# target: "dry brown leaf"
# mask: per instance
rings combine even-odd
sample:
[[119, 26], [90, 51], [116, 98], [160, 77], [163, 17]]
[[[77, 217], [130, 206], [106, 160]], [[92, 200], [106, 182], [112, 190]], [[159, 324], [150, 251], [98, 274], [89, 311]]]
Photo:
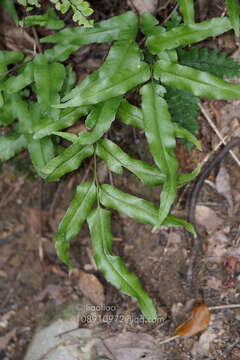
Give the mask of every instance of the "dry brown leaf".
[[197, 205], [196, 208], [196, 215], [195, 215], [197, 222], [205, 228], [208, 233], [211, 233], [217, 230], [222, 225], [223, 221], [220, 217], [218, 217], [215, 211], [210, 208], [206, 206], [201, 205]]
[[210, 320], [210, 313], [208, 307], [200, 300], [198, 300], [193, 310], [193, 315], [191, 319], [184, 323], [179, 326], [175, 331], [175, 332], [178, 336], [182, 336], [187, 337], [193, 336], [201, 332], [207, 328]]
[[79, 269], [73, 269], [72, 271], [72, 275], [76, 280], [77, 278], [77, 284], [79, 288], [86, 297], [95, 305], [103, 305], [105, 301], [104, 288], [100, 281], [99, 281], [95, 275], [91, 274]]
[[153, 14], [154, 14], [157, 8], [158, 0], [147, 0], [149, 1], [143, 0], [128, 0], [128, 5], [133, 8], [133, 10], [137, 9], [137, 11], [141, 14], [145, 12], [149, 12]]

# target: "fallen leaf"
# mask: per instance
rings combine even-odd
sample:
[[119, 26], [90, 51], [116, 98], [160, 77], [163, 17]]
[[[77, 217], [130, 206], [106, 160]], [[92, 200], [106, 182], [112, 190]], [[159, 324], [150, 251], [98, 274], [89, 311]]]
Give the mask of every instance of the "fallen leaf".
[[103, 305], [105, 301], [104, 288], [100, 281], [99, 281], [95, 275], [91, 274], [79, 269], [74, 269], [73, 268], [72, 273], [73, 278], [77, 279], [77, 284], [79, 288], [86, 297], [95, 305]]
[[228, 204], [228, 215], [231, 216], [232, 216], [233, 212], [233, 201], [230, 183], [230, 177], [226, 169], [223, 164], [222, 164], [216, 178], [216, 188], [217, 192], [223, 196], [226, 200]]
[[112, 359], [119, 360], [138, 360], [142, 359], [147, 360], [156, 360], [163, 359], [163, 350], [158, 347], [156, 341], [153, 336], [146, 333], [140, 333], [136, 334], [131, 332], [125, 332], [109, 338], [104, 339], [104, 343], [99, 341], [96, 345], [96, 349], [99, 356], [108, 356]]
[[216, 212], [210, 208], [206, 206], [201, 205], [197, 205], [196, 208], [196, 215], [195, 215], [197, 223], [201, 225], [205, 228], [208, 233], [211, 233], [217, 230], [223, 223], [223, 219], [217, 216]]
[[193, 336], [201, 332], [206, 329], [209, 323], [210, 319], [210, 313], [208, 307], [200, 300], [198, 300], [193, 310], [193, 314], [192, 318], [188, 321], [180, 325], [175, 331], [175, 332], [178, 336], [182, 336], [187, 337]]
[[128, 5], [133, 8], [134, 11], [135, 9], [141, 14], [145, 12], [149, 12], [153, 14], [154, 14], [157, 8], [158, 0], [147, 0], [149, 1], [143, 0], [128, 0]]

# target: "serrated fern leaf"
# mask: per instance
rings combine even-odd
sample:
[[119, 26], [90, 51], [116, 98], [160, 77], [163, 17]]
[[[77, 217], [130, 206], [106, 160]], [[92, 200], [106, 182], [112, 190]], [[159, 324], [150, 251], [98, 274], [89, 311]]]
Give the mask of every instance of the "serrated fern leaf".
[[129, 272], [119, 256], [112, 256], [112, 236], [110, 226], [110, 212], [99, 207], [97, 209], [93, 210], [87, 219], [90, 231], [95, 262], [98, 268], [104, 275], [107, 281], [108, 281], [124, 293], [137, 299], [140, 307], [145, 317], [152, 322], [158, 317], [152, 301], [144, 291], [136, 275]]
[[167, 91], [166, 96], [172, 118], [173, 121], [179, 124], [184, 128], [190, 131], [192, 134], [196, 134], [199, 128], [197, 120], [198, 113], [198, 109], [199, 98], [184, 90], [180, 90], [172, 86], [166, 86]]
[[204, 48], [200, 50], [196, 47], [193, 47], [188, 50], [178, 49], [178, 53], [179, 59], [180, 64], [189, 66], [199, 70], [209, 72], [213, 74], [222, 78], [225, 77], [229, 79], [233, 79], [235, 77], [240, 77], [240, 64], [232, 58], [230, 57], [227, 58], [227, 53], [219, 53], [215, 50], [209, 52], [208, 49]]

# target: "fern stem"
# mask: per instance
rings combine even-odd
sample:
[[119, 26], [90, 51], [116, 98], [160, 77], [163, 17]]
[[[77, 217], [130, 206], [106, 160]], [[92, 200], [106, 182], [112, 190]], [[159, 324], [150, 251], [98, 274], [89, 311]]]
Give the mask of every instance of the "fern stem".
[[98, 208], [100, 208], [99, 192], [99, 183], [97, 175], [97, 167], [96, 152], [96, 144], [94, 144], [94, 180], [97, 190], [97, 200]]

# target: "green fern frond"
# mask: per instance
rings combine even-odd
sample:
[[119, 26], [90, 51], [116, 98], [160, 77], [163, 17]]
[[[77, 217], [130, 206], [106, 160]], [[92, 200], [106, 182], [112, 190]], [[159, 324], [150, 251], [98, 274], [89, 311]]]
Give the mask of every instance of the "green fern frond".
[[166, 97], [171, 115], [173, 121], [180, 124], [183, 127], [188, 130], [193, 134], [196, 134], [198, 130], [198, 122], [197, 122], [199, 98], [184, 90], [180, 90], [172, 86], [166, 86], [167, 92]]
[[208, 49], [204, 48], [200, 50], [196, 47], [192, 47], [192, 48], [188, 50], [178, 49], [178, 53], [179, 59], [180, 64], [189, 66], [199, 70], [209, 72], [221, 78], [225, 77], [229, 79], [233, 79], [235, 77], [240, 77], [240, 64], [232, 58], [230, 57], [227, 58], [227, 54], [223, 52], [224, 53], [219, 53], [215, 50], [209, 52]]

